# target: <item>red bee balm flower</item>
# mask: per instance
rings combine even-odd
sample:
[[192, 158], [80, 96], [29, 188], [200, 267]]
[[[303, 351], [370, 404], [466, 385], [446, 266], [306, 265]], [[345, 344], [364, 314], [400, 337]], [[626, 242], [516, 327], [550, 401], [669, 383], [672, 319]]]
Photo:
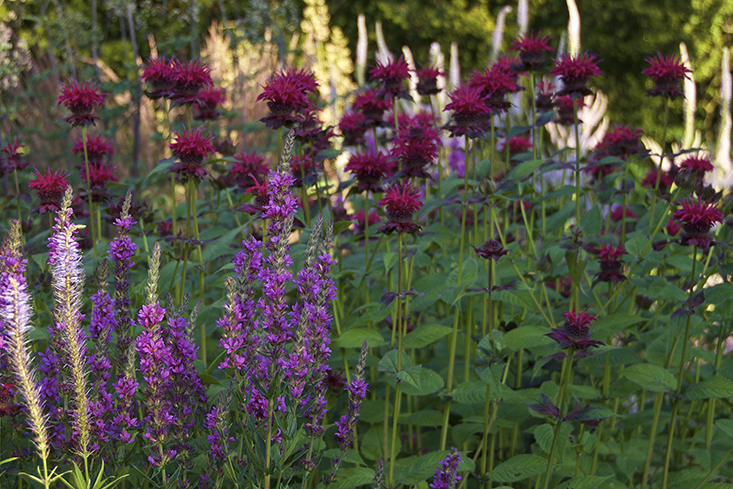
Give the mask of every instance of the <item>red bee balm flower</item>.
[[92, 112], [96, 106], [100, 105], [104, 100], [104, 96], [96, 85], [89, 81], [81, 84], [72, 79], [68, 84], [63, 85], [61, 89], [61, 94], [58, 98], [58, 105], [64, 105], [73, 115], [63, 120], [74, 126], [78, 126], [94, 124], [94, 122], [98, 117], [94, 116]]
[[257, 97], [256, 101], [266, 100], [270, 111], [270, 115], [260, 120], [272, 129], [278, 129], [282, 127], [290, 127], [299, 121], [294, 113], [308, 108], [311, 104], [308, 98], [308, 94], [316, 93], [318, 85], [312, 73], [304, 70], [287, 70], [282, 72], [278, 72], [268, 79], [263, 92]]
[[265, 156], [255, 152], [246, 152], [242, 151], [239, 155], [235, 157], [229, 173], [233, 176], [233, 181], [240, 187], [244, 189], [248, 189], [256, 184], [258, 179], [262, 180], [266, 177], [269, 170], [269, 163]]
[[141, 78], [151, 85], [152, 91], [148, 95], [150, 98], [155, 99], [168, 95], [175, 83], [174, 76], [178, 63], [174, 60], [169, 60], [164, 57], [150, 60], [145, 68]]
[[[510, 159], [520, 154], [531, 152], [533, 146], [529, 136], [520, 135], [509, 138], [509, 155]], [[498, 142], [498, 150], [502, 152], [506, 151], [506, 141], [503, 139]]]
[[452, 124], [447, 127], [452, 136], [460, 136], [469, 133], [483, 132], [483, 126], [488, 122], [490, 115], [490, 110], [480, 93], [478, 88], [467, 86], [457, 88], [457, 89], [450, 93], [451, 102], [445, 106], [444, 111], [452, 110]]
[[58, 172], [52, 172], [49, 167], [46, 173], [42, 174], [36, 169], [36, 178], [30, 181], [28, 186], [36, 190], [38, 196], [40, 201], [39, 214], [59, 210], [63, 194], [68, 185], [66, 179], [67, 175], [64, 171]]
[[477, 255], [485, 259], [489, 259], [498, 260], [502, 256], [508, 253], [508, 250], [505, 249], [500, 242], [494, 239], [490, 239], [483, 244], [480, 248], [473, 247]]
[[586, 53], [575, 57], [568, 55], [564, 55], [555, 60], [557, 66], [551, 70], [549, 74], [561, 77], [564, 87], [557, 95], [563, 95], [580, 96], [587, 95], [592, 93], [586, 85], [590, 78], [596, 76], [604, 76], [598, 67], [595, 55]]
[[379, 205], [385, 207], [387, 217], [389, 221], [386, 225], [380, 226], [379, 230], [388, 234], [393, 232], [406, 233], [412, 233], [419, 232], [421, 228], [417, 223], [413, 222], [413, 214], [419, 210], [423, 205], [418, 198], [418, 191], [413, 192], [410, 182], [402, 185], [395, 184], [387, 190], [384, 198], [380, 201]]
[[[102, 162], [90, 162], [89, 169], [89, 179], [91, 182], [92, 196], [92, 200], [96, 202], [102, 200], [105, 196], [104, 188], [108, 182], [117, 182], [118, 180], [114, 173], [115, 168], [108, 165]], [[84, 182], [89, 186], [86, 176], [86, 168], [80, 168], [80, 174]]]
[[358, 191], [381, 191], [381, 180], [392, 174], [393, 166], [384, 153], [371, 150], [367, 150], [352, 155], [345, 169], [355, 175], [358, 182], [357, 187]]
[[600, 271], [596, 273], [599, 281], [608, 282], [612, 282], [616, 284], [620, 281], [627, 279], [621, 272], [624, 263], [620, 259], [623, 254], [627, 254], [627, 251], [621, 246], [615, 247], [604, 243], [601, 248], [596, 250], [599, 256], [600, 264]]
[[676, 55], [665, 56], [659, 53], [654, 57], [647, 57], [646, 60], [650, 66], [642, 71], [647, 77], [655, 83], [655, 88], [648, 90], [647, 93], [653, 96], [663, 96], [671, 98], [676, 98], [684, 96], [684, 92], [680, 89], [680, 84], [692, 71], [684, 66], [680, 57]]
[[9, 174], [17, 170], [18, 172], [22, 171], [26, 168], [28, 163], [24, 161], [23, 154], [19, 152], [20, 148], [24, 145], [20, 145], [16, 137], [13, 142], [9, 142], [6, 146], [0, 149], [0, 175]]
[[682, 225], [684, 231], [680, 239], [680, 244], [698, 246], [702, 251], [707, 251], [712, 243], [712, 239], [708, 234], [714, 225], [723, 221], [724, 215], [716, 206], [713, 202], [690, 198], [680, 203], [683, 208], [678, 210], [672, 215], [675, 219], [679, 220]]
[[365, 118], [365, 127], [370, 128], [379, 125], [383, 122], [383, 118], [384, 112], [392, 107], [391, 100], [386, 100], [379, 98], [377, 92], [373, 89], [369, 88], [357, 94], [352, 105], [352, 109], [361, 113]]
[[215, 120], [219, 118], [218, 105], [223, 104], [226, 100], [223, 89], [207, 88], [201, 90], [196, 94], [195, 103], [196, 114], [194, 118], [197, 120]]
[[169, 145], [174, 157], [180, 160], [180, 164], [174, 165], [171, 171], [178, 174], [182, 178], [190, 176], [197, 178], [202, 178], [209, 173], [201, 166], [205, 158], [211, 153], [215, 152], [215, 148], [211, 143], [213, 136], [209, 136], [204, 133], [203, 129], [200, 128], [195, 130], [184, 130], [182, 135], [174, 132], [175, 141]]
[[713, 165], [708, 158], [702, 157], [690, 157], [684, 161], [680, 164], [680, 168], [687, 171], [695, 174], [700, 177], [703, 177], [705, 173], [715, 170]]
[[604, 344], [602, 341], [591, 339], [590, 324], [598, 319], [588, 314], [584, 311], [578, 314], [574, 311], [564, 313], [565, 321], [562, 328], [553, 329], [546, 335], [556, 341], [561, 349], [572, 347], [576, 350], [584, 350], [590, 347], [597, 347]]
[[508, 109], [512, 105], [506, 100], [507, 94], [517, 92], [518, 88], [512, 73], [503, 69], [497, 69], [496, 66], [486, 70], [482, 73], [474, 72], [469, 81], [468, 86], [478, 90], [486, 105], [494, 111], [502, 112]]
[[254, 215], [254, 214], [263, 212], [264, 207], [268, 205], [270, 201], [268, 193], [268, 181], [263, 179], [263, 182], [260, 184], [255, 177], [251, 175], [254, 181], [253, 185], [244, 192], [247, 193], [251, 193], [255, 194], [254, 204], [246, 204], [240, 207], [238, 210]]
[[343, 144], [346, 146], [352, 146], [364, 143], [364, 136], [367, 129], [365, 116], [363, 114], [356, 112], [346, 112], [342, 117], [339, 125], [339, 129], [344, 139]]
[[383, 88], [380, 94], [381, 98], [393, 98], [407, 95], [403, 85], [404, 80], [409, 77], [409, 66], [402, 55], [396, 60], [391, 60], [387, 63], [383, 64], [378, 61], [376, 65], [370, 69], [371, 80], [380, 80], [383, 84]]
[[553, 110], [556, 104], [554, 100], [554, 91], [556, 87], [551, 83], [542, 80], [537, 83], [535, 98], [535, 104], [538, 111], [543, 112], [548, 112]]
[[172, 75], [173, 85], [171, 91], [173, 99], [178, 102], [195, 102], [197, 94], [202, 88], [213, 85], [213, 81], [210, 75], [208, 66], [199, 60], [192, 60], [186, 63], [177, 63], [173, 65], [173, 71]]
[[[557, 118], [555, 122], [562, 125], [574, 125], [574, 115], [573, 98], [568, 95], [556, 96], [556, 97], [554, 102], [557, 108]], [[577, 98], [577, 107], [578, 111], [585, 106], [585, 104], [582, 98]], [[582, 123], [582, 119], [578, 118], [578, 123]]]
[[418, 80], [416, 87], [417, 91], [420, 95], [434, 95], [440, 93], [441, 89], [438, 88], [437, 81], [438, 77], [446, 75], [439, 69], [434, 67], [423, 68], [421, 64], [421, 68], [416, 73]]
[[668, 173], [663, 171], [659, 177], [658, 175], [659, 169], [655, 169], [649, 171], [642, 182], [641, 187], [655, 189], [657, 178], [659, 178], [659, 189], [661, 194], [664, 195], [668, 194], [672, 186], [675, 182], [673, 177]]
[[548, 36], [540, 36], [539, 32], [535, 37], [532, 32], [530, 35], [522, 38], [516, 38], [512, 43], [509, 49], [514, 51], [518, 51], [520, 60], [522, 64], [522, 68], [527, 71], [540, 69], [544, 63], [544, 53], [555, 51], [548, 45], [548, 41], [552, 38]]
[[[86, 143], [87, 157], [89, 162], [99, 162], [104, 160], [107, 155], [114, 154], [114, 149], [106, 138], [102, 135], [88, 134]], [[76, 140], [76, 141], [71, 151], [75, 154], [84, 157], [84, 140]]]

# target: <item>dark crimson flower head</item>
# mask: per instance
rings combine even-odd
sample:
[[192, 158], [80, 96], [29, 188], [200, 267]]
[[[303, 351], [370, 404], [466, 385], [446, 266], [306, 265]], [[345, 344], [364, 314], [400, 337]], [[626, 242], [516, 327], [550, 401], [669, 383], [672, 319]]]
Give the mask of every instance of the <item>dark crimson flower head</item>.
[[386, 155], [380, 151], [370, 149], [365, 151], [359, 152], [352, 154], [345, 169], [354, 174], [357, 179], [357, 187], [358, 191], [381, 191], [381, 180], [392, 175], [393, 165]]
[[80, 84], [75, 80], [71, 80], [60, 89], [61, 93], [58, 98], [58, 105], [64, 105], [73, 115], [63, 120], [74, 126], [78, 126], [93, 124], [97, 117], [92, 114], [93, 109], [104, 101], [104, 96], [96, 85], [90, 81]]
[[472, 73], [468, 86], [478, 90], [480, 96], [483, 98], [486, 105], [495, 112], [501, 112], [507, 110], [511, 105], [507, 100], [507, 95], [518, 91], [515, 79], [511, 71], [498, 68], [495, 65], [481, 73], [477, 72]]
[[494, 239], [490, 239], [483, 244], [480, 248], [476, 247], [473, 247], [476, 253], [476, 255], [488, 260], [489, 259], [498, 260], [502, 256], [508, 253], [508, 250], [505, 249], [500, 242]]
[[116, 168], [100, 161], [98, 162], [90, 162], [89, 167], [89, 180], [87, 180], [86, 173], [86, 167], [80, 168], [80, 174], [84, 182], [91, 187], [92, 193], [92, 200], [98, 202], [102, 200], [107, 196], [105, 192], [104, 188], [108, 182], [117, 182], [118, 180], [114, 172]]
[[568, 54], [561, 56], [555, 60], [556, 65], [550, 72], [551, 75], [558, 76], [562, 79], [564, 85], [563, 89], [558, 92], [558, 95], [584, 96], [592, 93], [586, 85], [590, 78], [597, 76], [604, 76], [598, 67], [595, 55], [586, 53], [574, 57]]
[[[564, 125], [574, 125], [574, 115], [573, 98], [568, 95], [562, 95], [556, 97], [554, 102], [557, 108], [557, 117], [554, 122]], [[579, 111], [585, 104], [582, 98], [577, 98], [577, 107]], [[578, 118], [578, 124], [583, 122]]]
[[608, 156], [614, 156], [626, 161], [630, 155], [643, 155], [646, 153], [640, 139], [643, 132], [641, 129], [635, 129], [625, 126], [615, 126], [613, 130], [609, 131], [599, 143], [595, 146], [595, 160], [604, 158]]
[[642, 187], [654, 189], [656, 186], [657, 179], [659, 178], [659, 189], [662, 195], [667, 195], [675, 181], [673, 177], [669, 173], [662, 171], [659, 176], [660, 169], [655, 169], [649, 171], [642, 182]]
[[258, 179], [264, 181], [269, 171], [269, 162], [265, 156], [253, 151], [248, 152], [242, 151], [239, 155], [235, 157], [229, 172], [232, 177], [233, 183], [235, 183], [241, 188], [246, 190], [257, 184]]
[[67, 175], [64, 171], [52, 171], [49, 167], [44, 175], [36, 169], [36, 177], [29, 182], [29, 187], [35, 189], [40, 201], [39, 213], [54, 212], [59, 210], [63, 194], [68, 186], [66, 179]]
[[213, 85], [213, 81], [210, 75], [210, 70], [207, 65], [199, 60], [192, 60], [185, 63], [175, 63], [173, 66], [173, 72], [172, 76], [173, 84], [171, 91], [173, 101], [184, 103], [196, 101], [196, 96], [202, 88]]
[[646, 60], [650, 66], [642, 71], [647, 77], [655, 83], [655, 87], [647, 91], [648, 94], [654, 96], [664, 96], [670, 98], [676, 98], [684, 96], [684, 93], [680, 87], [681, 83], [692, 71], [685, 67], [680, 57], [676, 55], [665, 56], [658, 52], [656, 57], [647, 57]]
[[622, 272], [623, 263], [621, 260], [621, 256], [628, 253], [621, 245], [617, 247], [603, 243], [600, 249], [595, 250], [598, 254], [600, 262], [600, 271], [596, 275], [599, 281], [616, 283], [626, 279]]
[[177, 164], [170, 170], [182, 178], [187, 178], [191, 176], [195, 178], [202, 178], [209, 173], [203, 168], [202, 164], [207, 156], [215, 151], [215, 147], [211, 143], [213, 137], [206, 134], [202, 128], [197, 129], [187, 129], [181, 134], [174, 132], [173, 136], [176, 140], [169, 145], [172, 152], [173, 156], [179, 160], [181, 164]]
[[[489, 68], [492, 70], [503, 72], [509, 75], [515, 82], [519, 79], [519, 74], [523, 69], [522, 63], [518, 57], [512, 55], [502, 54], [496, 60]], [[515, 90], [516, 91], [523, 89], [516, 85]]]
[[[530, 152], [532, 151], [533, 144], [529, 137], [524, 135], [510, 137], [508, 147], [510, 159], [520, 154]], [[505, 139], [501, 139], [498, 144], [498, 151], [504, 152], [507, 148]]]
[[28, 163], [24, 161], [23, 153], [18, 150], [24, 146], [20, 144], [16, 137], [12, 142], [8, 142], [8, 144], [0, 150], [0, 175], [9, 174], [15, 171], [21, 172], [27, 167]]
[[268, 79], [263, 91], [256, 100], [266, 100], [271, 114], [260, 120], [272, 129], [278, 129], [282, 127], [291, 127], [300, 120], [295, 113], [307, 109], [311, 104], [308, 98], [309, 94], [316, 93], [318, 85], [313, 74], [305, 70], [291, 69], [276, 73]]
[[597, 347], [604, 344], [602, 341], [591, 339], [590, 324], [598, 319], [588, 314], [584, 311], [577, 313], [574, 311], [564, 313], [565, 321], [562, 328], [553, 329], [546, 335], [556, 341], [561, 349], [572, 347], [577, 351], [584, 350], [590, 347]]
[[683, 161], [680, 165], [680, 168], [686, 171], [694, 174], [700, 178], [701, 178], [705, 175], [703, 174], [713, 171], [714, 167], [711, 161], [707, 158], [703, 156], [692, 156]]
[[530, 35], [516, 38], [512, 43], [509, 49], [513, 51], [518, 51], [520, 60], [522, 64], [522, 68], [527, 71], [540, 69], [545, 61], [544, 57], [545, 53], [555, 51], [548, 44], [551, 36], [540, 36], [539, 32], [535, 37], [533, 31]]
[[[354, 225], [353, 230], [355, 235], [364, 235], [366, 227], [366, 217], [364, 209], [358, 209], [351, 217], [350, 215], [350, 220], [354, 221]], [[381, 222], [381, 219], [377, 213], [376, 209], [372, 209], [369, 214], [368, 221], [369, 227], [371, 228], [378, 223]], [[373, 235], [370, 239], [376, 239]]]
[[718, 223], [722, 222], [725, 216], [717, 207], [715, 203], [708, 201], [703, 201], [700, 197], [696, 200], [691, 197], [679, 203], [682, 207], [673, 214], [673, 217], [681, 223], [684, 231], [681, 237], [680, 244], [698, 246], [702, 251], [707, 251], [712, 243], [712, 239], [708, 234], [713, 226]]
[[402, 55], [396, 60], [392, 59], [385, 63], [377, 61], [376, 65], [370, 69], [370, 80], [377, 80], [382, 82], [382, 89], [379, 94], [380, 98], [406, 97], [407, 95], [402, 83], [409, 77], [410, 68]]
[[536, 86], [535, 103], [537, 110], [541, 112], [548, 112], [553, 110], [556, 104], [554, 97], [554, 91], [556, 87], [550, 82], [548, 82], [543, 79], [538, 82]]
[[384, 198], [380, 201], [379, 205], [384, 207], [387, 215], [388, 221], [385, 225], [381, 226], [379, 230], [388, 234], [393, 232], [404, 233], [413, 233], [418, 232], [421, 228], [417, 223], [413, 221], [413, 214], [419, 210], [423, 204], [420, 200], [417, 190], [413, 191], [410, 182], [402, 184], [393, 184], [386, 192]]
[[437, 159], [442, 143], [439, 136], [439, 132], [434, 126], [435, 121], [432, 115], [426, 112], [419, 112], [412, 116], [408, 116], [400, 122], [399, 129], [395, 138], [391, 152], [392, 157], [401, 163], [401, 177], [409, 177], [430, 178], [425, 168]]
[[254, 204], [245, 205], [239, 208], [239, 210], [252, 214], [264, 212], [264, 207], [268, 205], [270, 201], [268, 193], [268, 181], [263, 178], [261, 184], [254, 175], [250, 175], [254, 181], [254, 184], [247, 189], [245, 193], [252, 193], [255, 195]]
[[339, 125], [339, 129], [344, 139], [343, 146], [351, 146], [364, 143], [364, 136], [367, 129], [365, 116], [361, 113], [357, 112], [346, 112], [342, 117]]
[[624, 208], [624, 207], [618, 204], [613, 204], [611, 211], [611, 218], [613, 222], [618, 222], [623, 220], [624, 214], [627, 219], [635, 219], [639, 217], [628, 207]]
[[385, 112], [392, 107], [392, 103], [391, 99], [384, 99], [380, 97], [376, 90], [368, 88], [356, 94], [352, 105], [352, 109], [361, 113], [365, 118], [365, 124], [367, 128], [375, 127], [383, 122], [383, 117]]
[[304, 110], [300, 116], [296, 127], [295, 134], [296, 141], [300, 142], [301, 145], [309, 147], [313, 155], [317, 155], [321, 151], [331, 149], [332, 146], [330, 140], [334, 135], [334, 133], [331, 126], [324, 126], [319, 117], [320, 110], [312, 106]]
[[175, 82], [174, 77], [177, 63], [175, 59], [168, 59], [164, 57], [150, 59], [145, 67], [141, 78], [151, 86], [152, 90], [148, 95], [151, 99], [157, 99], [163, 96], [169, 95], [170, 91], [173, 87]]
[[488, 123], [491, 112], [478, 88], [469, 85], [460, 87], [451, 92], [449, 95], [451, 102], [445, 106], [444, 111], [452, 111], [452, 122], [447, 128], [452, 136], [459, 136], [467, 134], [482, 132], [484, 127]]
[[195, 120], [216, 120], [219, 118], [220, 114], [218, 110], [218, 106], [226, 101], [225, 93], [223, 89], [209, 88], [203, 88], [196, 94], [194, 107], [196, 110]]
[[[102, 135], [96, 134], [87, 134], [86, 145], [87, 158], [89, 162], [100, 162], [104, 160], [106, 156], [114, 154], [114, 150], [107, 138]], [[84, 141], [83, 140], [76, 140], [72, 150], [74, 154], [79, 155], [84, 159]]]
[[420, 64], [420, 69], [416, 71], [418, 79], [416, 86], [417, 92], [421, 95], [426, 95], [428, 96], [438, 94], [441, 90], [438, 86], [437, 81], [438, 77], [445, 76], [445, 74], [438, 67], [424, 67]]

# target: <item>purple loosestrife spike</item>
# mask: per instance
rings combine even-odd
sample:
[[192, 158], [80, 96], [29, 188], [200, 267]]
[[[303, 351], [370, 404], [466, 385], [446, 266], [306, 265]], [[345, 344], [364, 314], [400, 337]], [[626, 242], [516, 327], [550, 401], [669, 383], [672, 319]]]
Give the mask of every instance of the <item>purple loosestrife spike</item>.
[[[25, 400], [29, 426], [33, 434], [33, 441], [39, 456], [45, 463], [49, 456], [49, 447], [48, 420], [43, 411], [41, 389], [36, 380], [36, 371], [33, 367], [26, 337], [32, 327], [30, 323], [32, 314], [31, 300], [24, 277], [25, 261], [20, 258], [21, 234], [19, 221], [14, 220], [11, 227], [10, 249], [5, 251], [5, 268], [0, 285], [0, 318], [7, 333], [8, 345], [8, 353], [19, 391]], [[11, 267], [7, 266], [7, 256], [13, 256], [16, 260]]]
[[381, 489], [384, 485], [383, 481], [384, 471], [384, 459], [380, 458], [377, 463], [375, 471], [375, 475], [373, 481], [373, 489]]
[[461, 477], [457, 475], [457, 469], [459, 462], [463, 462], [457, 449], [454, 447], [444, 460], [440, 462], [432, 483], [428, 486], [432, 489], [454, 489]]
[[73, 192], [72, 187], [67, 187], [49, 243], [49, 263], [52, 269], [52, 280], [55, 304], [53, 314], [57, 329], [62, 333], [67, 350], [66, 354], [70, 364], [74, 398], [74, 407], [72, 412], [74, 433], [81, 455], [86, 458], [89, 453], [91, 439], [90, 432], [89, 398], [86, 367], [86, 348], [83, 330], [81, 324], [84, 316], [81, 312], [81, 302], [83, 294], [85, 277], [80, 247], [76, 239], [77, 231], [84, 227], [71, 223]]
[[127, 370], [124, 363], [128, 356], [128, 350], [132, 341], [131, 333], [132, 325], [132, 318], [130, 310], [130, 300], [129, 291], [130, 287], [129, 274], [134, 265], [133, 258], [137, 248], [128, 235], [129, 230], [137, 223], [131, 219], [130, 212], [132, 195], [129, 191], [125, 199], [120, 217], [114, 220], [114, 224], [118, 229], [116, 238], [112, 240], [110, 244], [109, 253], [115, 265], [115, 293], [114, 297], [115, 315], [113, 322], [113, 329], [117, 336], [117, 361], [122, 371]]

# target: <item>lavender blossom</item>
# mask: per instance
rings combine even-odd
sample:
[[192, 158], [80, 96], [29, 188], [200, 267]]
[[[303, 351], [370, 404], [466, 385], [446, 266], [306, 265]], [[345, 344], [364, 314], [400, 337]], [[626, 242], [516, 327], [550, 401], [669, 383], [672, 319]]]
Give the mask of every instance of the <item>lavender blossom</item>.
[[84, 316], [81, 312], [81, 302], [84, 286], [84, 272], [80, 248], [76, 238], [77, 231], [82, 227], [71, 223], [70, 218], [72, 213], [71, 206], [74, 193], [69, 186], [65, 192], [52, 235], [49, 239], [49, 264], [52, 268], [52, 280], [55, 304], [53, 313], [56, 329], [62, 333], [67, 350], [66, 352], [70, 365], [74, 407], [72, 412], [73, 430], [78, 439], [79, 452], [86, 458], [89, 454], [91, 436], [90, 429], [90, 419], [86, 372], [86, 348], [81, 322]]
[[[50, 446], [47, 418], [43, 411], [41, 389], [36, 380], [36, 373], [32, 364], [26, 336], [32, 328], [30, 322], [32, 314], [31, 301], [24, 276], [26, 261], [21, 258], [21, 230], [19, 221], [13, 220], [8, 246], [4, 248], [0, 267], [0, 316], [7, 338], [7, 350], [20, 392], [25, 400], [29, 424], [38, 455], [45, 463], [49, 456]], [[49, 478], [46, 470], [44, 476]]]
[[337, 430], [335, 436], [339, 445], [342, 449], [342, 457], [348, 447], [353, 443], [356, 425], [359, 415], [361, 404], [366, 396], [368, 385], [364, 378], [364, 373], [368, 351], [368, 345], [366, 340], [362, 346], [360, 356], [357, 363], [354, 377], [347, 388], [349, 392], [349, 407], [347, 412], [336, 422]]
[[430, 489], [455, 489], [457, 482], [462, 479], [457, 474], [457, 469], [459, 462], [463, 462], [457, 449], [452, 447], [451, 451], [444, 460], [440, 462], [432, 483], [430, 485]]

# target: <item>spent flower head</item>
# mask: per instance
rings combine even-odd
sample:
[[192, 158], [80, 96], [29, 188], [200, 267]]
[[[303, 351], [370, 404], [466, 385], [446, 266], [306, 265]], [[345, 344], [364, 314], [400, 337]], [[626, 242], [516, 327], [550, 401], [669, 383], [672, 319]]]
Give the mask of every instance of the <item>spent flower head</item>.
[[489, 259], [497, 260], [508, 253], [508, 250], [504, 248], [500, 242], [494, 239], [489, 239], [480, 247], [473, 247], [476, 253], [476, 255], [488, 260]]

